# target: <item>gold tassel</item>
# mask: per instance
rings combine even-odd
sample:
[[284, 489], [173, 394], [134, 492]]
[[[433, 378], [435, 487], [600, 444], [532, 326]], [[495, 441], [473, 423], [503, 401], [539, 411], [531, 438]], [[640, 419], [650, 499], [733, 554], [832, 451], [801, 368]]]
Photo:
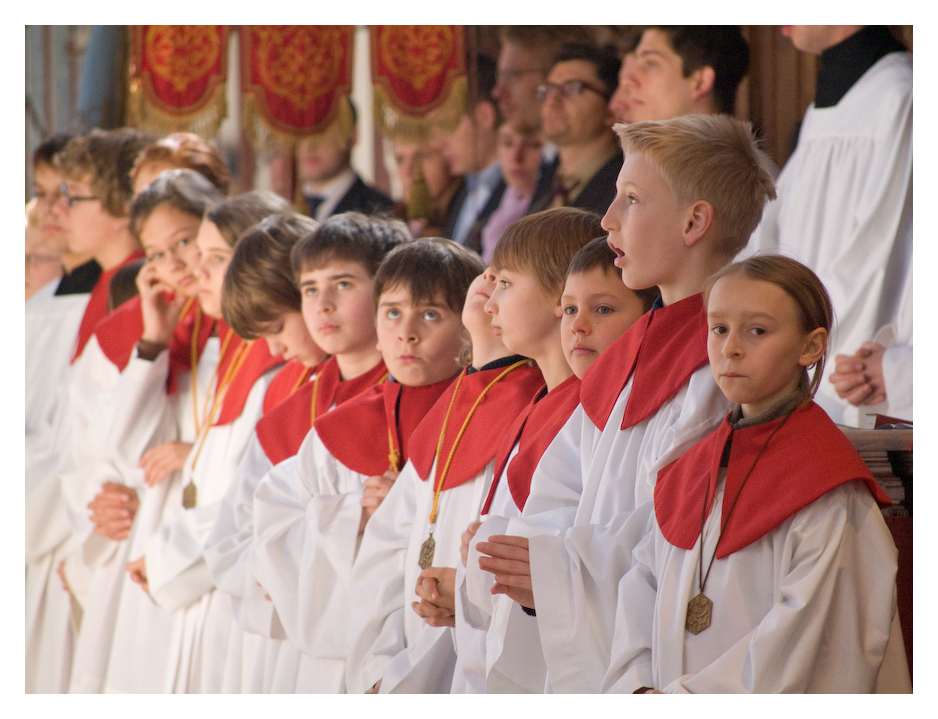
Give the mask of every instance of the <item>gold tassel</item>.
[[467, 92], [467, 82], [465, 77], [460, 77], [453, 82], [449, 95], [435, 108], [422, 117], [410, 117], [399, 112], [388, 97], [385, 89], [379, 85], [374, 85], [374, 112], [375, 120], [381, 132], [390, 140], [421, 141], [429, 137], [433, 127], [437, 126], [448, 132], [453, 131], [461, 118], [468, 111]]
[[258, 150], [273, 152], [281, 151], [292, 152], [299, 141], [310, 137], [322, 138], [341, 146], [347, 143], [355, 129], [352, 111], [348, 98], [341, 98], [338, 102], [335, 119], [323, 131], [315, 133], [299, 131], [299, 135], [272, 128], [257, 109], [255, 95], [248, 93], [243, 96], [242, 123], [249, 140]]

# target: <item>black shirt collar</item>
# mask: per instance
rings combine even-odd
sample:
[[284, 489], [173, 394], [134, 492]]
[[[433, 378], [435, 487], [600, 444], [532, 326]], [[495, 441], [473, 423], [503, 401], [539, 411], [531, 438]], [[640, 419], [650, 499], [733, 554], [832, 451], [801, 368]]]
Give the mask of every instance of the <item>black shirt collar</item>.
[[869, 26], [864, 28], [837, 44], [823, 51], [821, 55], [821, 67], [817, 79], [815, 101], [815, 108], [823, 108], [835, 106], [865, 72], [871, 68], [876, 62], [889, 53], [905, 50], [904, 46], [896, 40], [885, 26]]
[[54, 294], [58, 296], [90, 293], [96, 284], [102, 271], [100, 265], [93, 259], [75, 268], [71, 272], [64, 274]]
[[471, 365], [467, 368], [467, 374], [471, 374], [480, 371], [507, 367], [519, 361], [527, 359], [523, 356], [516, 354], [494, 360], [486, 364], [480, 368], [476, 368]]

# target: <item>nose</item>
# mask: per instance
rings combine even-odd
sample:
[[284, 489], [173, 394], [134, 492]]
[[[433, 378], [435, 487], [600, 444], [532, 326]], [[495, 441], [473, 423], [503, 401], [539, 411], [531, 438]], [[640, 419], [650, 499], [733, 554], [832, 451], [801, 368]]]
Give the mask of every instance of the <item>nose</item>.
[[610, 111], [618, 121], [623, 121], [624, 112], [627, 108], [626, 93], [624, 86], [620, 83], [610, 99], [608, 106]]
[[489, 298], [486, 302], [483, 308], [486, 313], [494, 316], [498, 314], [498, 306], [496, 298], [497, 286]]
[[325, 314], [331, 313], [334, 309], [334, 303], [330, 293], [325, 290], [321, 290], [316, 297], [315, 304], [316, 310], [318, 313]]
[[742, 343], [737, 332], [731, 330], [727, 334], [724, 341], [722, 351], [723, 355], [728, 358], [738, 358], [743, 356], [744, 352]]
[[406, 343], [412, 343], [417, 342], [419, 338], [419, 334], [417, 330], [417, 320], [416, 316], [407, 316], [400, 322], [398, 334], [399, 340]]
[[268, 345], [270, 354], [276, 356], [284, 354], [287, 348], [283, 342], [276, 338], [267, 336], [265, 339]]
[[607, 232], [615, 231], [620, 226], [617, 219], [619, 199], [618, 192], [613, 201], [608, 208], [601, 221], [601, 228]]
[[576, 313], [570, 326], [571, 331], [575, 334], [581, 334], [588, 335], [590, 332], [590, 326], [587, 317], [586, 311], [581, 310]]
[[494, 99], [504, 99], [507, 89], [505, 81], [502, 79], [498, 79], [495, 85], [492, 90], [491, 95]]

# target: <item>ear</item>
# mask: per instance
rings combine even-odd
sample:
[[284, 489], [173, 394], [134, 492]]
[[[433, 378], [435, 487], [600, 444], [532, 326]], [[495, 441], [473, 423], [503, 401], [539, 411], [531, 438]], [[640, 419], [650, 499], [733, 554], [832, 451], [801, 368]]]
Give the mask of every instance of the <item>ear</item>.
[[713, 90], [715, 79], [715, 72], [711, 66], [703, 66], [691, 74], [692, 86], [692, 96], [695, 101], [711, 93]]
[[698, 200], [689, 206], [685, 219], [685, 223], [683, 229], [683, 237], [685, 246], [689, 248], [693, 247], [698, 241], [706, 235], [713, 223], [714, 217], [714, 208], [710, 202], [703, 200]]
[[809, 367], [817, 363], [823, 355], [827, 345], [828, 333], [826, 329], [822, 328], [817, 328], [807, 335], [805, 342], [804, 350], [799, 360], [799, 364], [804, 367]]
[[473, 119], [476, 126], [486, 130], [490, 129], [494, 130], [496, 122], [497, 113], [494, 104], [488, 101], [482, 100], [477, 103], [473, 111]]
[[558, 296], [554, 308], [554, 312], [555, 316], [559, 319], [563, 318], [562, 300], [562, 296]]
[[357, 127], [352, 129], [347, 142], [346, 149], [350, 151], [357, 144], [358, 138], [358, 132]]

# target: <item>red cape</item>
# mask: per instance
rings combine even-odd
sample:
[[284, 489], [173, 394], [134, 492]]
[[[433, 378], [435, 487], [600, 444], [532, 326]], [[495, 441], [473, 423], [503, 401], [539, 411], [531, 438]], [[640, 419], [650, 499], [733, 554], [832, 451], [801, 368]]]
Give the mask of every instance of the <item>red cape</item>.
[[120, 371], [124, 370], [129, 362], [137, 342], [142, 335], [144, 330], [140, 297], [137, 295], [128, 300], [97, 323], [94, 334], [103, 353]]
[[[498, 444], [492, 439], [503, 436], [517, 416], [544, 385], [540, 370], [529, 365], [523, 365], [512, 371], [491, 388], [474, 413], [456, 448], [442, 488], [447, 490], [473, 479], [495, 456]], [[434, 481], [434, 487], [449, 456], [463, 423], [476, 400], [488, 384], [506, 370], [506, 366], [501, 366], [464, 375], [448, 422]], [[426, 481], [432, 468], [443, 426], [457, 383], [453, 381], [416, 429], [421, 440], [413, 445], [410, 458], [420, 478]]]
[[[311, 405], [314, 386], [314, 381], [307, 381], [291, 395], [265, 414], [258, 422], [255, 428], [260, 443], [268, 459], [275, 465], [289, 457], [294, 456], [311, 428]], [[380, 361], [374, 368], [356, 378], [335, 383], [331, 397], [323, 397], [324, 389], [322, 386], [317, 393], [317, 403], [328, 401], [327, 409], [334, 404], [338, 406], [368, 389], [383, 379], [387, 373], [384, 362]], [[323, 367], [334, 360], [328, 360], [318, 366]]]
[[313, 426], [329, 453], [345, 466], [363, 475], [374, 476], [382, 474], [389, 469], [389, 450], [388, 431], [390, 426], [392, 440], [399, 457], [398, 469], [402, 469], [407, 460], [411, 434], [435, 402], [451, 383], [452, 378], [439, 383], [420, 387], [411, 387], [388, 381], [370, 388], [353, 399], [317, 418]]
[[659, 472], [654, 494], [655, 513], [660, 529], [670, 544], [686, 550], [694, 549], [700, 531], [704, 500], [712, 508], [721, 460], [727, 440], [732, 439], [726, 475], [721, 526], [726, 524], [716, 557], [722, 558], [749, 545], [770, 532], [791, 516], [841, 484], [855, 480], [864, 481], [881, 507], [891, 506], [891, 502], [850, 442], [819, 406], [812, 402], [806, 407], [798, 408], [772, 438], [742, 490], [727, 526], [726, 517], [742, 482], [766, 440], [783, 418], [734, 431], [727, 418], [718, 429]]
[[586, 372], [581, 387], [580, 400], [587, 415], [597, 427], [604, 430], [615, 404], [633, 373], [634, 377], [620, 429], [632, 427], [652, 415], [687, 382], [693, 373], [708, 363], [706, 347], [707, 325], [702, 303], [702, 294], [697, 294], [646, 314], [605, 350]]
[[177, 378], [180, 373], [191, 371], [191, 344], [192, 336], [198, 321], [198, 331], [196, 360], [198, 361], [215, 327], [216, 320], [203, 314], [199, 303], [195, 300], [191, 300], [186, 303], [180, 320], [177, 324], [169, 344], [169, 370], [167, 378], [167, 394], [174, 395], [177, 389]]
[[533, 399], [512, 425], [500, 444], [496, 456], [494, 480], [481, 514], [487, 514], [500, 478], [513, 448], [517, 443], [520, 448], [508, 467], [506, 475], [510, 492], [519, 510], [523, 509], [530, 491], [532, 476], [543, 454], [579, 404], [580, 380], [573, 375], [537, 401]]
[[[222, 401], [222, 406], [214, 425], [218, 426], [227, 424], [238, 418], [243, 410], [247, 398], [254, 385], [266, 372], [282, 363], [281, 356], [271, 356], [266, 341], [255, 341], [247, 343], [239, 336], [232, 336], [224, 356], [220, 358], [217, 376], [219, 381], [224, 378], [228, 367], [239, 354], [238, 347], [247, 344], [247, 355], [227, 389]], [[221, 320], [217, 320], [218, 331], [223, 343], [228, 332], [234, 332]]]
[[311, 369], [295, 359], [285, 363], [272, 379], [265, 394], [263, 405], [263, 414], [265, 415], [280, 403], [292, 395], [311, 373]]
[[[111, 279], [118, 270], [136, 260], [144, 257], [142, 250], [136, 250], [116, 266], [101, 273], [90, 294], [78, 331], [76, 348], [70, 362], [73, 363], [80, 355], [101, 320], [107, 316], [107, 306]], [[141, 335], [142, 333], [142, 318], [141, 320]]]

